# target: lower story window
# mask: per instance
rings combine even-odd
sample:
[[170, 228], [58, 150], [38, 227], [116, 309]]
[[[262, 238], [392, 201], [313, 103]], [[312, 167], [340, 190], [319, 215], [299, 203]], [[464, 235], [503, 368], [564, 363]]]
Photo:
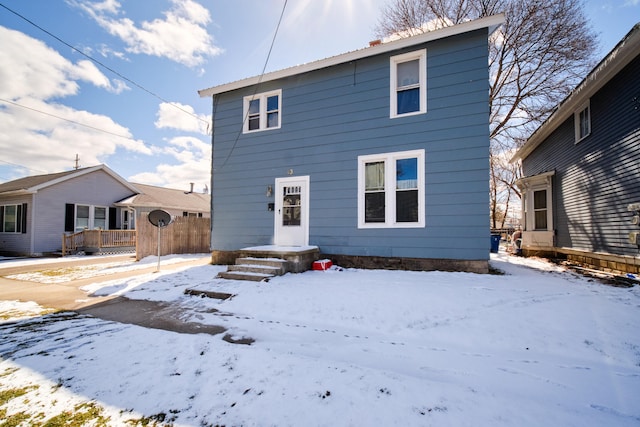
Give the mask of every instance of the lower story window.
[[547, 189], [543, 190], [533, 191], [533, 199], [534, 221], [534, 230], [547, 230]]
[[537, 175], [521, 178], [517, 183], [522, 195], [522, 224], [524, 231], [531, 232], [553, 232], [553, 191], [552, 182], [555, 172], [551, 171]]
[[0, 205], [0, 233], [26, 233], [26, 217], [27, 205], [26, 204]]
[[69, 232], [74, 231], [81, 231], [87, 229], [108, 229], [108, 209], [105, 207], [89, 205], [81, 205], [67, 204], [65, 212], [65, 231]]
[[424, 205], [424, 150], [415, 150], [410, 151], [361, 156], [358, 157], [358, 228], [393, 228], [424, 227], [425, 210]]

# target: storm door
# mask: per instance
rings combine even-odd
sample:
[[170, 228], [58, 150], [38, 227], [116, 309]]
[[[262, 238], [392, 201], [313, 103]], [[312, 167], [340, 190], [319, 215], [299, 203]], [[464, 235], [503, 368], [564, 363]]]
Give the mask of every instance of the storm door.
[[304, 246], [308, 245], [309, 226], [308, 222], [309, 214], [309, 176], [296, 177], [278, 178], [275, 180], [276, 186], [274, 244], [280, 246]]

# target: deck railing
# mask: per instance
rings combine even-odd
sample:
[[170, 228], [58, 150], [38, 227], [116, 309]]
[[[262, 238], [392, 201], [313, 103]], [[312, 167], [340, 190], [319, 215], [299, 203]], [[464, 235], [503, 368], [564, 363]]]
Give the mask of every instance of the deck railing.
[[82, 230], [82, 231], [70, 234], [63, 235], [62, 240], [62, 252], [63, 256], [80, 251], [91, 252], [99, 252], [107, 249], [129, 247], [136, 247], [136, 230]]

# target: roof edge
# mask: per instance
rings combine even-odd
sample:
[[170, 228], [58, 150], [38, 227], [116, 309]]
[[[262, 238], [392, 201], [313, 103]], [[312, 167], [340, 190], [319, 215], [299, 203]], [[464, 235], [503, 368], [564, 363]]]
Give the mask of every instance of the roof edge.
[[526, 158], [562, 123], [574, 114], [576, 109], [599, 90], [638, 55], [637, 47], [640, 43], [640, 23], [637, 23], [620, 41], [589, 73], [556, 108], [546, 120], [536, 130], [527, 140], [523, 146], [513, 155], [510, 161], [512, 163]]
[[76, 173], [72, 173], [56, 179], [48, 181], [38, 185], [29, 188], [28, 191], [34, 193], [40, 190], [67, 180], [79, 177], [89, 173], [92, 173], [99, 170], [103, 170], [127, 188], [136, 193], [140, 193], [140, 191], [104, 164], [100, 164], [92, 167], [83, 168]]
[[489, 28], [489, 35], [504, 23], [504, 14], [497, 14], [432, 31], [406, 38], [341, 54], [327, 58], [267, 73], [261, 76], [255, 76], [197, 91], [200, 97], [207, 97], [253, 85], [312, 71], [400, 49], [414, 45], [432, 41], [484, 28]]

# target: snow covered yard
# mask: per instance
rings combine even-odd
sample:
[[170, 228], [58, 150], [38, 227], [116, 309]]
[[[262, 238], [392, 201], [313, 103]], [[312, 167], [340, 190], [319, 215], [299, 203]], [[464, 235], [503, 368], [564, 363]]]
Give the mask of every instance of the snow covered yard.
[[[0, 325], [0, 391], [17, 390], [24, 394], [0, 401], [0, 419], [21, 413], [42, 421], [65, 411], [83, 413], [95, 410], [108, 426], [155, 422], [177, 426], [236, 425], [362, 426], [367, 425], [504, 426], [640, 426], [640, 287], [617, 288], [590, 281], [542, 260], [509, 257], [503, 253], [492, 256], [492, 265], [506, 275], [338, 269], [286, 275], [261, 284], [213, 279], [222, 266], [206, 266], [91, 285], [86, 292], [98, 294], [123, 294], [129, 298], [168, 301], [182, 308], [184, 319], [224, 326], [235, 336], [256, 339], [251, 346], [225, 343], [220, 335], [188, 335], [105, 321], [71, 313], [43, 314], [32, 304], [0, 302], [3, 315]], [[226, 301], [184, 295], [188, 287], [235, 294]]]

